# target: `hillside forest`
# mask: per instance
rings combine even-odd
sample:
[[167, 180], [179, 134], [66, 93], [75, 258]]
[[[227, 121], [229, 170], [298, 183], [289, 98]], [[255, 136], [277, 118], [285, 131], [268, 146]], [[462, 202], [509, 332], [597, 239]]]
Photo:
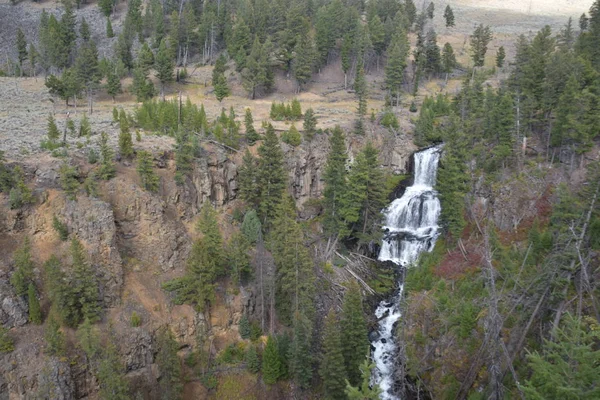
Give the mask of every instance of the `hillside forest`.
[[[466, 8], [457, 1], [375, 0], [13, 0], [0, 2], [0, 54], [0, 250], [0, 399], [313, 399], [360, 400], [388, 398], [373, 380], [372, 342], [378, 319], [373, 313], [378, 303], [398, 292], [402, 316], [396, 325], [392, 399], [600, 399], [600, 0], [595, 0], [582, 15], [539, 26], [535, 32], [496, 30], [495, 24], [465, 19]], [[378, 260], [385, 208], [413, 183], [414, 152], [442, 144], [435, 188], [441, 203], [440, 230], [435, 247], [406, 268]]]

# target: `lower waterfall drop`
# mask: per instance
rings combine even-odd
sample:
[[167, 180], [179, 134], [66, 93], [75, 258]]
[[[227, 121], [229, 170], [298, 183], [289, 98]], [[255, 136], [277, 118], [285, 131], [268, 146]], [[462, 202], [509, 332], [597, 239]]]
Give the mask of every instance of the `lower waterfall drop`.
[[[417, 261], [419, 255], [423, 252], [432, 250], [439, 233], [437, 222], [441, 209], [437, 193], [433, 188], [436, 181], [436, 176], [442, 145], [423, 150], [414, 154], [414, 184], [407, 188], [403, 196], [393, 201], [384, 212], [385, 219], [384, 230], [384, 237], [378, 259], [382, 261], [390, 261], [402, 268], [406, 267]], [[399, 288], [391, 298], [380, 303], [375, 312], [378, 322], [377, 334], [371, 344], [373, 348], [373, 358], [376, 366], [373, 371], [372, 382], [379, 385], [382, 391], [381, 400], [396, 400], [400, 398], [394, 394], [394, 367], [397, 347], [394, 341], [394, 326], [401, 316], [400, 301], [405, 286], [400, 281]]]

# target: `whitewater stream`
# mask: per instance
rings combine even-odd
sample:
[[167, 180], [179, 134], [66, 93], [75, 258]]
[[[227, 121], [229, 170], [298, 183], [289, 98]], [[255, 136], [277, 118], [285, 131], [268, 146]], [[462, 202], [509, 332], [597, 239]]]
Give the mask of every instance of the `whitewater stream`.
[[[436, 175], [442, 146], [437, 146], [414, 153], [414, 185], [407, 187], [403, 196], [393, 201], [384, 211], [384, 237], [378, 259], [382, 261], [391, 261], [400, 268], [405, 268], [416, 262], [421, 253], [432, 250], [438, 235], [438, 219], [441, 209], [437, 193], [433, 188], [436, 181]], [[371, 344], [374, 349], [372, 354], [376, 367], [373, 371], [372, 382], [379, 385], [382, 390], [381, 400], [396, 400], [400, 398], [394, 394], [394, 367], [396, 356], [396, 345], [394, 341], [394, 326], [401, 316], [400, 301], [404, 286], [400, 280], [399, 288], [391, 298], [380, 303], [375, 312], [378, 322], [377, 334]]]

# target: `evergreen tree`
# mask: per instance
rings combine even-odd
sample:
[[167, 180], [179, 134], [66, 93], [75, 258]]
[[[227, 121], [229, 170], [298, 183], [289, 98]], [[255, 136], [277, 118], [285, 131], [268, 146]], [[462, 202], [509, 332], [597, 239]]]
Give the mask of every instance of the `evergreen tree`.
[[194, 146], [191, 139], [191, 135], [182, 130], [176, 134], [175, 156], [176, 168], [175, 180], [178, 185], [180, 185], [184, 183], [186, 177], [190, 176], [194, 168]]
[[293, 330], [294, 334], [290, 348], [290, 373], [300, 388], [305, 389], [309, 387], [313, 373], [312, 369], [313, 359], [311, 352], [312, 346], [311, 340], [312, 336], [312, 321], [303, 313], [298, 311], [294, 313]]
[[59, 172], [60, 174], [60, 181], [61, 187], [65, 192], [69, 200], [76, 200], [77, 193], [79, 189], [80, 185], [78, 179], [78, 172], [76, 167], [72, 167], [65, 163], [61, 165]]
[[496, 67], [501, 68], [503, 68], [506, 56], [505, 50], [503, 46], [501, 46], [498, 50], [498, 51], [496, 55]]
[[65, 50], [66, 50], [64, 54], [59, 55], [62, 59], [58, 67], [65, 67], [71, 63], [71, 55], [75, 52], [77, 35], [76, 30], [76, 16], [70, 0], [65, 0], [63, 3], [65, 8], [60, 23], [60, 39]]
[[114, 165], [114, 153], [108, 143], [108, 135], [102, 131], [99, 144], [101, 157], [101, 164], [99, 170], [99, 177], [104, 180], [109, 180], [115, 176], [116, 172]]
[[324, 216], [323, 225], [326, 233], [331, 236], [338, 235], [343, 224], [342, 217], [340, 213], [340, 202], [346, 186], [346, 163], [347, 157], [344, 134], [340, 127], [336, 126], [333, 130], [332, 134], [329, 140], [330, 148], [323, 177], [324, 183]]
[[122, 93], [122, 89], [121, 82], [119, 77], [115, 71], [115, 68], [111, 66], [107, 74], [107, 79], [106, 88], [107, 92], [113, 100], [113, 104], [115, 101], [115, 95]]
[[173, 75], [174, 67], [173, 63], [166, 39], [161, 40], [155, 60], [155, 68], [157, 77], [161, 83], [161, 96], [164, 101], [164, 90], [165, 84], [173, 81]]
[[441, 70], [447, 74], [451, 73], [457, 65], [456, 57], [453, 49], [449, 42], [444, 45], [444, 46], [441, 58]]
[[384, 180], [378, 159], [378, 152], [369, 142], [366, 147], [358, 154], [352, 169], [348, 177], [348, 183], [341, 200], [340, 212], [346, 223], [348, 228], [341, 231], [342, 237], [353, 233], [363, 244], [378, 238], [378, 229], [376, 225], [380, 219], [380, 213], [385, 203]]
[[80, 122], [79, 130], [78, 133], [78, 137], [90, 137], [92, 133], [91, 128], [90, 122], [88, 118], [86, 113], [83, 113], [83, 116]]
[[490, 27], [480, 24], [473, 33], [470, 37], [471, 45], [471, 57], [473, 61], [475, 67], [481, 67], [484, 65], [485, 57], [487, 50], [489, 42], [491, 41], [493, 36]]
[[23, 74], [23, 63], [27, 58], [28, 54], [27, 49], [27, 44], [25, 36], [19, 27], [17, 30], [17, 37], [16, 42], [18, 58], [19, 66], [19, 72], [22, 77]]
[[334, 399], [346, 400], [345, 390], [346, 386], [346, 370], [344, 364], [344, 358], [342, 354], [342, 346], [336, 313], [331, 309], [325, 319], [325, 325], [323, 334], [322, 357], [320, 368], [320, 375], [323, 381], [324, 392], [327, 399]]
[[350, 69], [351, 65], [351, 54], [353, 46], [352, 38], [348, 35], [346, 35], [343, 40], [341, 50], [341, 59], [342, 69], [344, 73], [344, 89], [348, 88], [347, 87], [347, 75]]
[[363, 119], [367, 112], [367, 85], [366, 80], [364, 74], [364, 69], [361, 64], [357, 68], [356, 76], [354, 84], [354, 88], [358, 99], [358, 106], [357, 111], [358, 117], [357, 134], [363, 134], [364, 132], [362, 127]]
[[224, 74], [220, 74], [216, 77], [216, 81], [213, 81], [215, 96], [220, 103], [223, 99], [230, 96], [231, 92], [228, 86], [226, 78]]
[[266, 131], [265, 137], [258, 149], [258, 153], [260, 157], [258, 161], [258, 167], [256, 171], [256, 184], [259, 190], [259, 195], [256, 199], [259, 200], [258, 212], [264, 226], [270, 225], [275, 216], [276, 211], [284, 192], [286, 183], [286, 178], [283, 167], [283, 153], [273, 127], [269, 124]]
[[143, 71], [144, 77], [147, 77], [154, 64], [155, 60], [154, 59], [154, 55], [147, 42], [144, 42], [138, 53], [137, 58], [137, 66]]
[[281, 375], [281, 368], [280, 357], [278, 353], [278, 349], [275, 340], [269, 335], [263, 354], [262, 361], [262, 374], [263, 380], [267, 385], [271, 385], [277, 382]]
[[283, 133], [281, 137], [283, 142], [284, 142], [292, 146], [296, 147], [300, 145], [302, 140], [302, 137], [297, 129], [293, 123], [289, 130]]
[[408, 46], [407, 38], [405, 33], [401, 32], [399, 35], [395, 36], [391, 44], [391, 48], [388, 52], [388, 61], [385, 70], [385, 79], [386, 87], [391, 97], [396, 100], [396, 106], [400, 105], [400, 93], [404, 79], [404, 71], [407, 65], [406, 61]]
[[36, 67], [39, 55], [33, 43], [30, 43], [28, 52], [31, 71], [31, 76], [36, 76]]
[[76, 335], [79, 345], [84, 351], [89, 360], [95, 360], [99, 354], [100, 350], [100, 341], [98, 333], [96, 328], [92, 324], [89, 319], [85, 319], [83, 323], [79, 326], [77, 330]]
[[349, 382], [347, 382], [346, 393], [349, 400], [379, 400], [382, 392], [378, 385], [371, 386], [370, 382], [373, 368], [375, 368], [375, 363], [370, 363], [368, 359], [365, 359], [360, 366], [360, 368], [362, 379], [361, 385], [357, 387], [352, 386]]
[[125, 400], [129, 400], [129, 389], [125, 375], [125, 371], [114, 344], [110, 339], [103, 351], [102, 357], [98, 364], [96, 376], [99, 382], [99, 397], [103, 399]]
[[0, 325], [0, 353], [8, 353], [14, 351], [14, 342], [8, 331], [3, 325]]
[[154, 192], [158, 191], [159, 185], [159, 177], [154, 173], [152, 156], [149, 152], [145, 151], [139, 151], [137, 155], [138, 161], [137, 167], [137, 171], [140, 176], [141, 181], [144, 188], [149, 191]]
[[112, 26], [112, 24], [109, 17], [107, 17], [106, 24], [106, 34], [107, 38], [112, 38], [115, 36], [114, 33]]
[[587, 13], [583, 13], [580, 17], [579, 22], [580, 31], [583, 32], [584, 32], [588, 29], [589, 23], [589, 19], [586, 14]]
[[437, 44], [437, 36], [434, 30], [429, 30], [426, 36], [426, 40], [424, 50], [425, 62], [423, 66], [423, 71], [431, 74], [435, 74], [440, 71], [441, 67], [441, 56], [439, 47]]
[[51, 113], [48, 118], [48, 122], [47, 135], [48, 139], [51, 143], [55, 143], [60, 137], [60, 133], [57, 126], [53, 115]]
[[250, 95], [251, 99], [255, 99], [257, 95], [264, 91], [269, 90], [273, 82], [273, 75], [270, 69], [269, 60], [271, 49], [271, 44], [268, 38], [262, 46], [259, 39], [256, 35], [249, 54], [245, 63], [245, 67], [242, 71], [242, 84], [244, 88]]
[[434, 18], [434, 14], [435, 6], [433, 2], [430, 2], [426, 10], [427, 16], [429, 19], [433, 19]]
[[294, 77], [298, 83], [298, 92], [306, 84], [312, 75], [312, 71], [315, 61], [315, 51], [311, 36], [308, 34], [303, 34], [297, 41], [294, 51], [296, 55], [293, 62], [293, 67]]
[[80, 22], [80, 31], [79, 29], [81, 39], [85, 42], [88, 42], [91, 38], [90, 28], [87, 22], [83, 16]]
[[411, 27], [414, 23], [416, 19], [417, 14], [417, 10], [415, 4], [413, 0], [405, 0], [404, 3], [404, 7], [407, 18], [409, 23], [409, 27]]
[[248, 253], [249, 243], [245, 236], [240, 232], [235, 232], [232, 236], [227, 246], [226, 253], [227, 262], [230, 270], [229, 274], [232, 278], [233, 285], [236, 286], [250, 274], [250, 257]]
[[552, 398], [593, 399], [600, 397], [600, 389], [597, 385], [597, 377], [600, 372], [600, 350], [595, 346], [600, 338], [598, 325], [595, 321], [578, 319], [568, 313], [563, 317], [564, 326], [557, 330], [557, 341], [545, 340], [542, 355], [537, 351], [528, 354], [529, 365], [532, 371], [531, 377], [520, 387], [528, 398], [542, 400]]
[[168, 326], [160, 331], [158, 337], [158, 345], [159, 349], [156, 357], [156, 361], [160, 369], [161, 375], [159, 381], [159, 386], [161, 394], [161, 399], [168, 400], [173, 400], [180, 399], [183, 390], [182, 375], [182, 370], [180, 360], [178, 354], [179, 346]]
[[113, 10], [114, 4], [114, 0], [99, 0], [98, 5], [98, 6], [104, 15], [108, 18], [111, 14]]
[[247, 367], [248, 371], [252, 373], [256, 373], [260, 372], [261, 366], [260, 359], [255, 345], [249, 345], [245, 358], [246, 364], [247, 362]]
[[141, 102], [151, 99], [155, 94], [155, 90], [154, 85], [144, 72], [142, 68], [138, 65], [133, 71], [133, 81], [129, 91], [136, 95], [136, 101]]
[[79, 50], [78, 55], [75, 61], [75, 69], [77, 78], [81, 83], [85, 89], [88, 99], [90, 114], [93, 110], [92, 105], [94, 92], [98, 87], [102, 75], [99, 68], [98, 59], [98, 54], [96, 46], [94, 42], [89, 42], [82, 45]]
[[359, 367], [365, 360], [369, 349], [367, 326], [365, 321], [361, 295], [359, 285], [354, 281], [350, 281], [344, 300], [340, 322], [342, 348], [347, 376], [351, 385], [358, 385], [361, 380], [361, 373]]
[[279, 204], [277, 217], [273, 224], [270, 243], [272, 255], [275, 261], [277, 278], [276, 293], [276, 304], [281, 320], [288, 323], [292, 321], [293, 314], [300, 312], [306, 315], [310, 314], [312, 310], [314, 275], [312, 262], [307, 249], [304, 244], [303, 232], [296, 221], [295, 207], [291, 199], [287, 198]]
[[133, 142], [131, 133], [129, 130], [129, 125], [127, 117], [124, 110], [121, 108], [119, 119], [120, 130], [119, 139], [119, 151], [122, 157], [127, 158], [132, 157], [134, 152], [133, 147]]
[[63, 355], [66, 349], [66, 346], [64, 334], [60, 330], [60, 326], [56, 319], [51, 314], [46, 327], [45, 338], [47, 345], [47, 350], [48, 354], [58, 356]]
[[316, 132], [317, 124], [317, 119], [312, 108], [308, 108], [304, 115], [303, 128], [305, 136], [310, 140]]
[[239, 322], [239, 326], [238, 331], [239, 329], [240, 337], [243, 339], [249, 339], [251, 334], [251, 330], [249, 321], [246, 314], [243, 314]]
[[454, 27], [455, 25], [455, 17], [452, 9], [448, 3], [444, 13], [445, 23], [446, 27]]
[[10, 278], [10, 282], [18, 296], [22, 296], [26, 294], [28, 289], [29, 284], [33, 282], [34, 275], [33, 274], [34, 265], [31, 254], [31, 245], [28, 237], [26, 237], [23, 243], [23, 245], [16, 250], [13, 255], [13, 259], [15, 267], [15, 271]]
[[30, 282], [28, 286], [28, 294], [29, 316], [29, 321], [35, 324], [41, 324], [42, 320], [42, 317], [40, 305], [34, 285]]
[[241, 231], [244, 235], [250, 244], [255, 244], [260, 236], [262, 227], [259, 219], [257, 215], [255, 210], [251, 209], [245, 214], [243, 222], [241, 226]]
[[73, 294], [77, 300], [81, 315], [77, 322], [79, 322], [83, 319], [88, 319], [92, 322], [99, 320], [101, 311], [99, 292], [98, 285], [95, 274], [86, 259], [84, 248], [79, 240], [75, 237], [72, 238], [70, 247], [72, 260], [72, 278], [70, 284]]
[[255, 131], [254, 124], [252, 113], [250, 108], [246, 108], [244, 121], [246, 138], [249, 145], [254, 145], [260, 138], [259, 134]]
[[9, 195], [9, 200], [10, 208], [13, 209], [19, 208], [27, 204], [31, 204], [34, 200], [32, 195], [31, 190], [25, 183], [24, 179], [23, 172], [20, 166], [14, 166], [13, 171], [12, 178], [13, 186], [10, 190]]

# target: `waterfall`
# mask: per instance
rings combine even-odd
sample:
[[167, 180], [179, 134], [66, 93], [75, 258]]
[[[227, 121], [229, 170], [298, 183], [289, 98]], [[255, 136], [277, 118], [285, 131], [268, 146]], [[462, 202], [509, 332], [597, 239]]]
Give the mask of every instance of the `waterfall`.
[[[414, 182], [412, 186], [408, 187], [402, 197], [395, 200], [384, 210], [384, 237], [378, 259], [382, 261], [390, 261], [401, 267], [406, 267], [416, 262], [422, 252], [432, 250], [438, 235], [438, 227], [437, 223], [441, 208], [437, 193], [433, 188], [436, 181], [437, 169], [442, 145], [414, 153]], [[372, 338], [373, 356], [376, 366], [373, 371], [372, 382], [379, 385], [382, 390], [381, 400], [395, 400], [399, 398], [393, 393], [394, 379], [394, 367], [396, 355], [396, 345], [394, 341], [394, 326], [401, 316], [401, 312], [399, 303], [404, 289], [403, 282], [399, 282], [399, 288], [391, 298], [381, 302], [375, 312], [378, 322], [377, 334]]]

